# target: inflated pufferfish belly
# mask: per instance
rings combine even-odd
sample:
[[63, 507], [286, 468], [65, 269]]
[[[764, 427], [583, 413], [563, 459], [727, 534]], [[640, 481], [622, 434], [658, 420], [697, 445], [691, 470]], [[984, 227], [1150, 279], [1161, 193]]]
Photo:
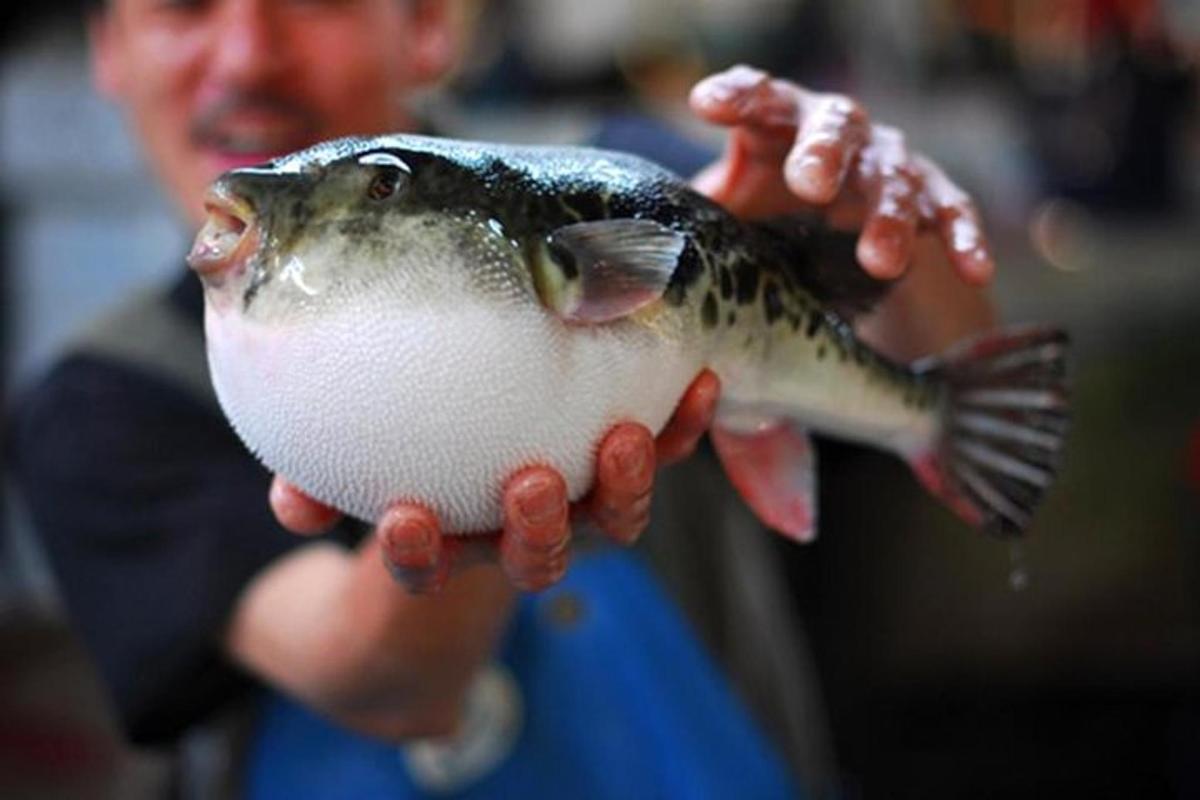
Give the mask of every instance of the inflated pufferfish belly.
[[[561, 471], [572, 499], [584, 495], [592, 483], [596, 448], [606, 431], [619, 421], [633, 420], [659, 431], [701, 362], [648, 331], [603, 329], [571, 333], [537, 306], [503, 316], [488, 308], [470, 307], [401, 314], [389, 311], [388, 297], [322, 316], [319, 323], [277, 328], [258, 324], [240, 316], [209, 314], [207, 329], [216, 393], [234, 427], [265, 464], [323, 502], [371, 522], [397, 501], [418, 501], [434, 510], [446, 531], [469, 532], [500, 528], [500, 496], [505, 480], [524, 465], [550, 465]], [[275, 380], [288, 374], [304, 374], [305, 380]]]

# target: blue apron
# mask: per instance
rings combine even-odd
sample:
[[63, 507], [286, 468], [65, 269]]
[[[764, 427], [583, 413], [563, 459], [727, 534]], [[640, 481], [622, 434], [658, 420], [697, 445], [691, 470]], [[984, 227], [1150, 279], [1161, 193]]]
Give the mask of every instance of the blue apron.
[[783, 762], [746, 713], [681, 616], [636, 555], [618, 550], [580, 555], [561, 583], [545, 593], [523, 596], [503, 647], [502, 659], [516, 679], [524, 705], [523, 721], [511, 752], [488, 773], [445, 794], [420, 787], [409, 774], [399, 747], [344, 731], [280, 695], [269, 696], [248, 758], [246, 796], [263, 800], [278, 798], [531, 798], [793, 798], [799, 793]]

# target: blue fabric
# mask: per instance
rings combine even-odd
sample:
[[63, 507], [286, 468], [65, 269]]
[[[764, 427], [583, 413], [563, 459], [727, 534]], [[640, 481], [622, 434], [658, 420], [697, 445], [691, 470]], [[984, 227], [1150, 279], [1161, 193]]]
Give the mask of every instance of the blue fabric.
[[718, 153], [683, 136], [678, 132], [659, 120], [639, 114], [628, 113], [610, 115], [604, 118], [595, 134], [589, 142], [591, 146], [619, 151], [634, 153], [668, 168], [684, 178], [690, 178], [715, 159]]
[[[637, 556], [623, 551], [581, 556], [558, 587], [537, 596], [524, 596], [505, 643], [503, 658], [521, 686], [526, 718], [515, 749], [505, 762], [475, 784], [450, 796], [462, 798], [781, 798], [798, 796], [784, 765], [740, 705], [671, 602], [665, 597]], [[344, 731], [280, 696], [269, 699], [248, 765], [248, 798], [415, 798], [428, 796], [412, 783], [396, 747]], [[579, 613], [566, 622], [553, 609], [562, 607], [564, 594]]]

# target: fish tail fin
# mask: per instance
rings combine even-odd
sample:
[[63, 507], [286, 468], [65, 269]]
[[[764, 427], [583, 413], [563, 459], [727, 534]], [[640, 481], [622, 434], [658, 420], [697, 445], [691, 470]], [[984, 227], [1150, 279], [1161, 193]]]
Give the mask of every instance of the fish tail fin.
[[910, 464], [923, 485], [969, 523], [997, 537], [1019, 536], [1029, 527], [1034, 511], [1058, 471], [1068, 420], [1065, 356], [1069, 338], [1063, 330], [1043, 326], [1015, 326], [961, 342], [942, 355], [915, 363], [916, 372], [942, 381], [946, 388], [939, 435], [930, 447], [909, 457]]

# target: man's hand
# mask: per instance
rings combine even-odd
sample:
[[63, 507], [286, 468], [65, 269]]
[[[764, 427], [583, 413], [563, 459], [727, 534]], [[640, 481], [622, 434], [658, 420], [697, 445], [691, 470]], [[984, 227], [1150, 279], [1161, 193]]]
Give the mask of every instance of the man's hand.
[[928, 229], [936, 232], [958, 275], [971, 286], [988, 282], [995, 267], [974, 203], [935, 163], [908, 150], [901, 130], [871, 123], [867, 113], [855, 100], [842, 95], [816, 93], [748, 67], [738, 66], [699, 82], [690, 95], [691, 108], [704, 120], [732, 128], [724, 156], [694, 179], [696, 188], [741, 217], [764, 218], [802, 211], [819, 211], [833, 226], [861, 231], [857, 252], [862, 267], [873, 276], [886, 279], [901, 276], [911, 260], [918, 231]]
[[[685, 457], [692, 452], [714, 416], [720, 385], [714, 373], [705, 370], [693, 381], [657, 441], [643, 425], [625, 422], [610, 430], [598, 449], [595, 487], [589, 495], [574, 505], [568, 503], [566, 486], [560, 474], [548, 467], [529, 467], [509, 478], [503, 495], [504, 529], [494, 533], [463, 536], [443, 535], [435, 513], [417, 504], [398, 504], [388, 509], [374, 533], [387, 566], [395, 577], [413, 593], [439, 591], [454, 571], [472, 564], [498, 561], [515, 587], [539, 591], [557, 582], [566, 571], [572, 519], [589, 519], [612, 540], [624, 546], [635, 542], [647, 525], [655, 468]], [[271, 505], [280, 523], [299, 535], [324, 532], [339, 519], [338, 512], [309, 498], [277, 476], [270, 491]]]

